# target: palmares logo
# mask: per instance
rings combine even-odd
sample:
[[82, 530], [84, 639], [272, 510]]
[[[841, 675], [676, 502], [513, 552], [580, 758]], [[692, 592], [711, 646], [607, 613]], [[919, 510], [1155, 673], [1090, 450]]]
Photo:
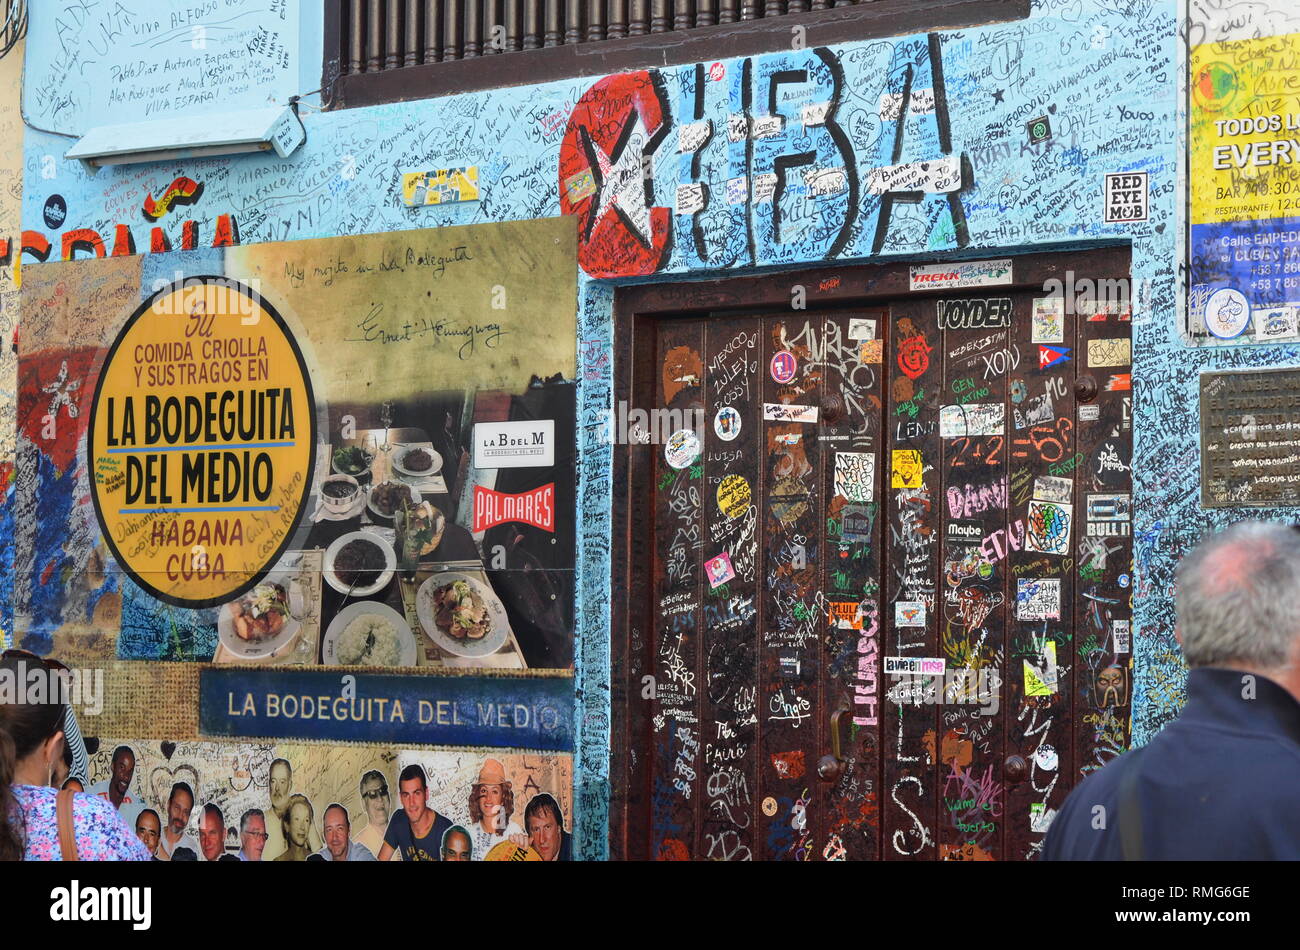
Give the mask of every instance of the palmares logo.
[[475, 486], [473, 500], [473, 532], [478, 533], [505, 522], [520, 522], [550, 532], [555, 531], [555, 499], [554, 482], [520, 494], [503, 493], [480, 486]]
[[148, 930], [151, 926], [151, 887], [135, 887], [81, 886], [75, 878], [68, 887], [56, 887], [51, 892], [50, 919], [54, 921], [131, 921], [134, 930]]
[[116, 561], [149, 594], [175, 606], [198, 608], [224, 603], [250, 589], [289, 544], [307, 498], [316, 449], [316, 412], [312, 385], [302, 354], [282, 318], [255, 289], [224, 277], [196, 277], [160, 289], [134, 312], [114, 342], [101, 371], [86, 438], [93, 501], [106, 540]]

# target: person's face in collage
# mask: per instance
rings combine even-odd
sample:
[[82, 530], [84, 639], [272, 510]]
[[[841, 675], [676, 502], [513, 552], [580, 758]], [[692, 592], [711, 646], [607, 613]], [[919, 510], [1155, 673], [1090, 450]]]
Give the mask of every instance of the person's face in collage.
[[422, 819], [426, 808], [426, 789], [424, 784], [418, 777], [399, 782], [399, 793], [403, 809], [413, 825]]
[[471, 842], [467, 836], [459, 832], [452, 832], [447, 835], [442, 853], [442, 861], [471, 861]]
[[336, 860], [343, 859], [347, 852], [349, 845], [349, 827], [347, 814], [338, 808], [330, 808], [325, 815], [324, 834], [325, 842], [332, 856]]
[[184, 789], [178, 789], [170, 800], [168, 808], [169, 822], [169, 828], [173, 835], [180, 835], [188, 824], [193, 805], [193, 799]]
[[283, 763], [277, 763], [271, 768], [270, 783], [270, 797], [272, 805], [278, 815], [284, 815], [288, 802], [291, 786], [291, 772]]
[[152, 812], [140, 813], [136, 821], [135, 832], [140, 841], [144, 844], [150, 855], [156, 854], [160, 839], [161, 830], [159, 820]]
[[502, 804], [502, 789], [500, 785], [493, 784], [481, 785], [480, 796], [480, 805], [485, 817], [490, 824], [497, 824]]
[[209, 861], [214, 861], [218, 859], [223, 851], [225, 830], [215, 814], [205, 811], [200, 820], [200, 845], [204, 858]]
[[128, 789], [135, 770], [135, 759], [133, 754], [128, 751], [122, 754], [113, 763], [112, 771], [113, 779], [113, 786], [119, 794], [124, 794]]
[[298, 801], [293, 804], [289, 818], [289, 838], [297, 846], [302, 848], [306, 846], [310, 822], [310, 809], [305, 803]]
[[376, 825], [386, 826], [389, 818], [390, 800], [387, 785], [380, 779], [372, 776], [363, 783], [361, 792], [369, 822]]
[[559, 850], [561, 839], [560, 830], [551, 811], [547, 808], [541, 808], [539, 812], [529, 819], [527, 830], [533, 847], [546, 862], [554, 859]]
[[244, 852], [248, 860], [257, 861], [262, 860], [262, 855], [267, 839], [266, 826], [264, 818], [260, 816], [253, 816], [248, 823], [248, 830], [241, 835], [241, 841]]

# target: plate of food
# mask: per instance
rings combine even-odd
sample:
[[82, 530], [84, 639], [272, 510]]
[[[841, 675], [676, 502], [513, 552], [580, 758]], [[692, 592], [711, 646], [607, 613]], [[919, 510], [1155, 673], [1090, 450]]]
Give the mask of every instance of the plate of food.
[[332, 457], [332, 468], [334, 473], [359, 478], [368, 475], [373, 461], [373, 455], [360, 446], [353, 445], [341, 447], [335, 450]]
[[446, 517], [438, 508], [426, 501], [407, 509], [407, 524], [403, 526], [401, 516], [395, 519], [399, 543], [404, 531], [411, 533], [420, 545], [419, 556], [431, 555], [441, 542], [446, 526]]
[[395, 512], [405, 504], [411, 507], [418, 506], [422, 500], [420, 493], [409, 485], [391, 481], [386, 481], [371, 488], [367, 505], [372, 514], [386, 523], [392, 523]]
[[426, 445], [411, 445], [399, 448], [393, 459], [393, 467], [399, 474], [409, 477], [422, 477], [435, 475], [441, 470], [443, 463], [441, 455], [430, 446]]
[[292, 615], [302, 613], [302, 594], [292, 572], [278, 572], [269, 575], [238, 599], [222, 606], [218, 614], [218, 633], [221, 644], [240, 659], [253, 659], [270, 655], [290, 641], [302, 626]]
[[353, 531], [336, 538], [325, 551], [323, 568], [324, 578], [335, 590], [346, 595], [367, 596], [382, 590], [392, 579], [396, 566], [396, 556], [392, 545], [382, 537], [366, 531]]
[[409, 625], [397, 611], [385, 604], [371, 601], [358, 601], [350, 604], [337, 614], [329, 625], [323, 641], [322, 660], [325, 665], [399, 667], [416, 666], [417, 646]]
[[422, 627], [439, 647], [456, 656], [467, 657], [483, 657], [496, 652], [506, 643], [509, 630], [508, 619], [503, 605], [488, 583], [470, 575], [453, 571], [436, 573], [421, 585], [416, 598], [417, 614]]

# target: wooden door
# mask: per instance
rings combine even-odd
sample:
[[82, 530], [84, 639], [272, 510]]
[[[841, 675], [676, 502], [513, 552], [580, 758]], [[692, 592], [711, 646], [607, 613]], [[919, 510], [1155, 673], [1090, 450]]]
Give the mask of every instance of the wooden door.
[[1131, 680], [1129, 632], [1129, 507], [1131, 448], [1127, 314], [1019, 289], [919, 295], [878, 307], [809, 314], [728, 315], [658, 321], [636, 362], [644, 393], [658, 412], [636, 417], [654, 462], [632, 482], [644, 494], [646, 563], [628, 579], [638, 656], [628, 664], [647, 707], [644, 736], [630, 738], [627, 834], [639, 854], [664, 860], [990, 860], [1033, 858], [1055, 811], [1079, 779], [1127, 747]]

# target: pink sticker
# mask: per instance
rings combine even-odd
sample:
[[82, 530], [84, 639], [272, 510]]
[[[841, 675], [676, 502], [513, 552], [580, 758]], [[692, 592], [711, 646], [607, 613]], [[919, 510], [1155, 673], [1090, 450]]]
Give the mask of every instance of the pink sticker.
[[705, 568], [712, 588], [716, 588], [734, 578], [735, 574], [728, 551], [723, 553], [705, 562]]

